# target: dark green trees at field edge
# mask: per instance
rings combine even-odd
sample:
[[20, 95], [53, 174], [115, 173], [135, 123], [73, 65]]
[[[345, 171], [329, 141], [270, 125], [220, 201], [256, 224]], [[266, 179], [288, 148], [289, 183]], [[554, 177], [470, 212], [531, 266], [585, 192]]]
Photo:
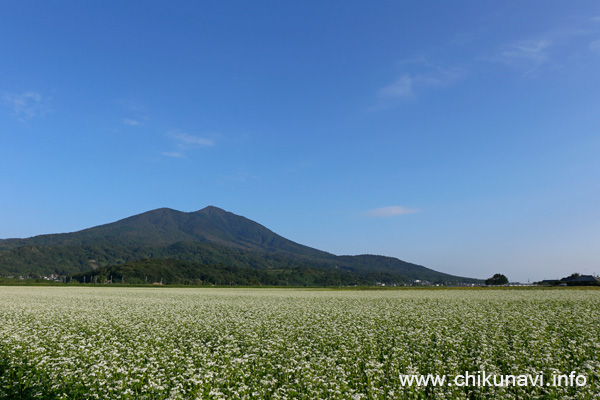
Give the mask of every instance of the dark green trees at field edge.
[[509, 283], [508, 279], [505, 275], [497, 273], [492, 277], [486, 280], [485, 283], [487, 285], [504, 285]]

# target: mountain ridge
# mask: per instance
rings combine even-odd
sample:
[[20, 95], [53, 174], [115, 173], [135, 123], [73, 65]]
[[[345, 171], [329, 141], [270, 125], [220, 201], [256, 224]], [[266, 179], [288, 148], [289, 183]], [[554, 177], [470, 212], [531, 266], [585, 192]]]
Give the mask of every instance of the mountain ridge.
[[420, 265], [410, 263], [391, 257], [373, 255], [339, 256], [294, 242], [279, 235], [257, 222], [213, 206], [209, 206], [197, 211], [184, 212], [165, 207], [141, 213], [109, 223], [74, 232], [35, 236], [30, 238], [0, 240], [0, 275], [12, 273], [70, 275], [112, 265], [125, 264], [145, 259], [171, 259], [194, 263], [217, 265], [227, 265], [243, 270], [247, 267], [256, 269], [301, 268], [339, 270], [364, 278], [368, 276], [375, 280], [406, 282], [416, 278], [440, 282], [476, 282], [476, 279], [459, 277], [435, 271]]

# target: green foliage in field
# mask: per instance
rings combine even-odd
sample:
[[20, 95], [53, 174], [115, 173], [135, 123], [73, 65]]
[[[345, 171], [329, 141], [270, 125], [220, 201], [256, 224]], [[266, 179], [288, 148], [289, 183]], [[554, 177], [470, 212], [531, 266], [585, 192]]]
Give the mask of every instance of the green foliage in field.
[[227, 285], [256, 286], [260, 285], [277, 286], [311, 286], [366, 285], [373, 284], [373, 280], [368, 277], [363, 277], [346, 271], [340, 270], [309, 267], [297, 265], [293, 267], [254, 268], [243, 265], [231, 265], [189, 262], [172, 259], [147, 259], [120, 265], [111, 266], [75, 275], [72, 278], [80, 282], [113, 283], [143, 284], [160, 282], [169, 285]]
[[[596, 399], [600, 391], [600, 290], [434, 290], [372, 291], [118, 288], [47, 287], [43, 288], [3, 287], [0, 296], [0, 398], [84, 399], [89, 398], [120, 399], [296, 399], [565, 399]], [[479, 371], [495, 374], [544, 374], [547, 383], [553, 373], [568, 374], [572, 371], [587, 377], [585, 386], [511, 386], [505, 387], [447, 386], [402, 386], [400, 374], [444, 374], [450, 376]]]

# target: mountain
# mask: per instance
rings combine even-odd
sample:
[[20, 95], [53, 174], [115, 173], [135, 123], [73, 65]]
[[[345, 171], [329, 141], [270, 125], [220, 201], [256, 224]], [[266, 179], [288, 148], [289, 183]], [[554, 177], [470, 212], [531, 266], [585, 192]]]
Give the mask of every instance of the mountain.
[[[187, 271], [188, 275], [208, 276], [199, 270], [209, 268], [235, 268], [239, 274], [268, 274], [266, 281], [292, 275], [315, 275], [317, 270], [327, 279], [349, 282], [353, 280], [363, 283], [372, 282], [406, 282], [417, 279], [439, 282], [476, 282], [477, 280], [440, 273], [424, 267], [389, 257], [371, 255], [351, 256], [338, 256], [293, 242], [246, 218], [210, 205], [202, 210], [189, 213], [163, 208], [143, 213], [111, 223], [71, 233], [43, 235], [25, 239], [10, 239], [0, 240], [0, 275], [18, 274], [45, 275], [49, 274], [70, 275], [98, 269], [95, 275], [106, 272], [103, 268], [121, 265], [140, 267], [147, 265], [138, 261], [152, 259], [152, 268], [177, 270], [177, 279], [187, 279], [183, 271]], [[315, 282], [307, 278], [305, 282]]]
[[0, 249], [13, 249], [25, 246], [71, 246], [118, 245], [141, 246], [145, 245], [158, 246], [169, 245], [178, 242], [209, 242], [239, 249], [277, 251], [317, 256], [330, 256], [330, 254], [295, 243], [276, 234], [263, 226], [244, 217], [236, 215], [213, 206], [209, 206], [199, 211], [188, 213], [166, 208], [162, 208], [140, 214], [111, 223], [71, 233], [43, 235], [25, 239], [12, 239], [0, 240]]

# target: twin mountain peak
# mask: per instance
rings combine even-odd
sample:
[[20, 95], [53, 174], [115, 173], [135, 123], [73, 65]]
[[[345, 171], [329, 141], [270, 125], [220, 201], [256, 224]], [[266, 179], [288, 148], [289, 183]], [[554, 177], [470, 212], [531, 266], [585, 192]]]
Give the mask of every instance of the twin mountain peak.
[[249, 219], [213, 206], [209, 206], [194, 212], [183, 212], [167, 208], [161, 208], [136, 215], [111, 223], [71, 233], [41, 235], [26, 239], [12, 239], [0, 240], [0, 275], [16, 274], [71, 275], [110, 266], [133, 264], [142, 260], [171, 260], [168, 264], [173, 266], [173, 260], [179, 260], [178, 268], [191, 269], [180, 263], [188, 263], [198, 269], [206, 269], [206, 265], [235, 268], [246, 274], [256, 270], [262, 274], [279, 275], [314, 275], [325, 276], [349, 283], [374, 284], [378, 282], [403, 284], [417, 280], [445, 284], [474, 283], [478, 280], [449, 275], [390, 257], [370, 255], [340, 256], [299, 244], [278, 235], [267, 228]]

